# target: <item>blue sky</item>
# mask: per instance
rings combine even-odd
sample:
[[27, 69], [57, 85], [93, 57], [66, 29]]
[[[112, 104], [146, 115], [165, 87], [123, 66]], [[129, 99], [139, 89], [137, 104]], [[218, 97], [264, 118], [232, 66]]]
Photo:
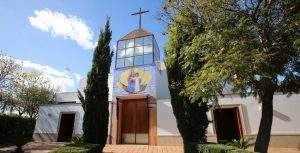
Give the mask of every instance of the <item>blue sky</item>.
[[143, 27], [154, 34], [161, 49], [161, 52], [166, 38], [161, 34], [164, 29], [164, 25], [155, 18], [157, 15], [163, 0], [157, 0], [153, 1], [147, 0], [59, 0], [52, 1], [48, 0], [0, 0], [0, 50], [6, 54], [15, 58], [24, 66], [24, 69], [40, 71], [43, 71], [44, 75], [50, 79], [52, 83], [60, 87], [62, 91], [74, 91], [78, 86], [78, 80], [86, 75], [91, 66], [92, 51], [93, 46], [97, 40], [99, 32], [105, 22], [107, 16], [111, 16], [111, 28], [113, 33], [111, 46], [115, 45], [117, 40], [132, 30], [138, 28], [138, 17], [129, 15], [141, 8], [150, 10], [150, 12], [143, 16]]

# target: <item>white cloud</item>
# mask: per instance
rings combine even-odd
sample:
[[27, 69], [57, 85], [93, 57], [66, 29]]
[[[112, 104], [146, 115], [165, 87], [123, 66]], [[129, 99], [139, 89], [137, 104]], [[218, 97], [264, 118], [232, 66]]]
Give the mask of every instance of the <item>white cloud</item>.
[[77, 82], [78, 80], [78, 82], [82, 79], [82, 75], [77, 73], [74, 73], [74, 75], [76, 79]]
[[16, 60], [16, 62], [23, 66], [23, 71], [28, 72], [33, 72], [33, 71], [37, 72], [41, 72], [44, 77], [48, 79], [53, 86], [59, 88], [62, 92], [69, 91], [75, 91], [76, 89], [79, 85], [79, 80], [81, 80], [77, 78], [81, 77], [81, 75], [77, 73], [72, 73], [66, 70], [59, 70], [47, 65], [44, 65], [38, 64], [28, 60]]
[[50, 32], [52, 36], [57, 37], [63, 37], [64, 39], [68, 39], [73, 40], [79, 45], [85, 49], [93, 49], [95, 45], [95, 43], [93, 43], [93, 33], [83, 20], [76, 16], [70, 15], [65, 15], [59, 12], [52, 11], [48, 9], [45, 9], [41, 10], [36, 10], [34, 11], [34, 15], [29, 17], [30, 24], [35, 27], [41, 30], [41, 31]]

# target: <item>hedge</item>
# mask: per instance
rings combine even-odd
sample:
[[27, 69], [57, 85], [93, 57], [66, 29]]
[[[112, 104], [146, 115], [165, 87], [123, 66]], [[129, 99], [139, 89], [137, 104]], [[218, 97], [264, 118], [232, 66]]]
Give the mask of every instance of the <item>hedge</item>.
[[96, 144], [73, 144], [71, 145], [67, 145], [60, 148], [51, 152], [52, 153], [99, 153], [101, 152], [100, 145]]
[[251, 151], [240, 149], [233, 146], [231, 146], [220, 144], [200, 144], [202, 145], [198, 145], [199, 149], [198, 148], [199, 152], [200, 153], [252, 153]]
[[36, 120], [31, 118], [24, 117], [13, 115], [0, 114], [0, 144], [5, 143], [14, 143], [17, 141], [27, 139], [25, 140], [32, 139], [33, 132], [35, 127], [35, 124]]
[[33, 130], [34, 132], [35, 124], [36, 120], [31, 118], [24, 117], [13, 115], [0, 114], [0, 144], [15, 144], [17, 147], [15, 151], [16, 152], [23, 152], [22, 150], [22, 146], [26, 144], [28, 142], [32, 140]]

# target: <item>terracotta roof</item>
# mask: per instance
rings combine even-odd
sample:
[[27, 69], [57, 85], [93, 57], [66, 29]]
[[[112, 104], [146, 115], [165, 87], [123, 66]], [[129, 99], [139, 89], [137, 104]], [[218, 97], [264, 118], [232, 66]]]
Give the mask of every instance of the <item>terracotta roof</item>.
[[153, 34], [143, 29], [137, 29], [135, 30], [134, 30], [129, 33], [120, 39], [120, 40], [124, 40], [136, 38], [141, 37], [152, 35]]

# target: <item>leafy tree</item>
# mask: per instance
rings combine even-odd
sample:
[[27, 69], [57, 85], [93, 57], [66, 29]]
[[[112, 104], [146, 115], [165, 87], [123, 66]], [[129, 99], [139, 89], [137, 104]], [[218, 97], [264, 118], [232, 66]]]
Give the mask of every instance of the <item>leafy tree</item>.
[[16, 63], [13, 59], [5, 55], [0, 53], [0, 97], [1, 109], [3, 113], [6, 110], [7, 106], [7, 104], [9, 100], [7, 96], [11, 89], [12, 85], [12, 83], [17, 75], [19, 68], [20, 70], [20, 65]]
[[[203, 30], [201, 21], [197, 19], [196, 13], [192, 11], [190, 3], [178, 4], [170, 1], [165, 4], [164, 9], [162, 13], [162, 20], [167, 21], [168, 25], [167, 30], [169, 36], [166, 47], [166, 57], [165, 61], [168, 75], [169, 87], [171, 98], [171, 103], [176, 120], [179, 131], [183, 139], [184, 147], [184, 152], [189, 153], [197, 153], [199, 152], [197, 144], [207, 142], [207, 137], [206, 137], [208, 122], [207, 114], [208, 108], [207, 104], [203, 102], [201, 97], [197, 98], [193, 103], [187, 95], [181, 93], [185, 88], [185, 80], [187, 77], [189, 72], [182, 68], [184, 64], [182, 56], [186, 48], [190, 43], [196, 35], [200, 34]], [[199, 66], [201, 67], [201, 63]]]
[[[203, 1], [196, 1], [192, 4], [194, 9], [199, 11], [198, 17], [202, 19], [205, 23], [203, 32], [189, 41], [190, 45], [182, 53], [181, 63], [184, 63], [182, 67], [188, 72], [192, 72], [189, 77], [186, 77], [185, 92], [194, 102], [202, 97], [204, 101], [215, 101], [225, 88], [231, 87], [233, 92], [239, 93], [243, 96], [253, 95], [258, 96], [262, 106], [262, 116], [254, 150], [260, 152], [267, 152], [269, 143], [273, 117], [273, 97], [275, 92], [282, 92], [286, 94], [298, 93], [300, 89], [300, 78], [299, 23], [299, 1], [286, 0], [284, 1], [277, 0], [273, 1], [267, 0], [248, 0], [222, 1], [205, 0]], [[204, 63], [203, 67], [198, 67], [199, 63]]]
[[104, 30], [100, 32], [98, 43], [94, 51], [91, 71], [87, 74], [87, 85], [84, 91], [84, 97], [79, 91], [79, 98], [81, 101], [85, 114], [84, 113], [83, 130], [84, 134], [83, 135], [84, 142], [89, 143], [101, 144], [101, 151], [105, 146], [108, 134], [108, 125], [109, 115], [108, 104], [109, 106], [108, 98], [109, 94], [108, 83], [108, 76], [110, 69], [112, 54], [110, 50], [111, 33], [109, 19], [107, 19]]
[[15, 109], [21, 117], [24, 114], [28, 115], [31, 118], [36, 118], [38, 111], [39, 107], [42, 105], [53, 102], [55, 93], [57, 90], [53, 87], [51, 85], [47, 79], [43, 77], [40, 73], [33, 72], [29, 73], [22, 72], [21, 65], [17, 63], [15, 59], [4, 54], [0, 54], [0, 98], [2, 113], [9, 108], [11, 113]]
[[14, 80], [13, 85], [13, 89], [11, 93], [10, 98], [9, 105], [18, 112], [19, 116], [23, 115], [24, 114], [28, 115], [31, 118], [36, 118], [38, 114], [39, 107], [42, 105], [52, 103], [54, 102], [54, 97], [57, 90], [53, 87], [50, 85], [49, 81], [44, 78], [40, 73], [32, 72], [30, 73], [22, 73]]

